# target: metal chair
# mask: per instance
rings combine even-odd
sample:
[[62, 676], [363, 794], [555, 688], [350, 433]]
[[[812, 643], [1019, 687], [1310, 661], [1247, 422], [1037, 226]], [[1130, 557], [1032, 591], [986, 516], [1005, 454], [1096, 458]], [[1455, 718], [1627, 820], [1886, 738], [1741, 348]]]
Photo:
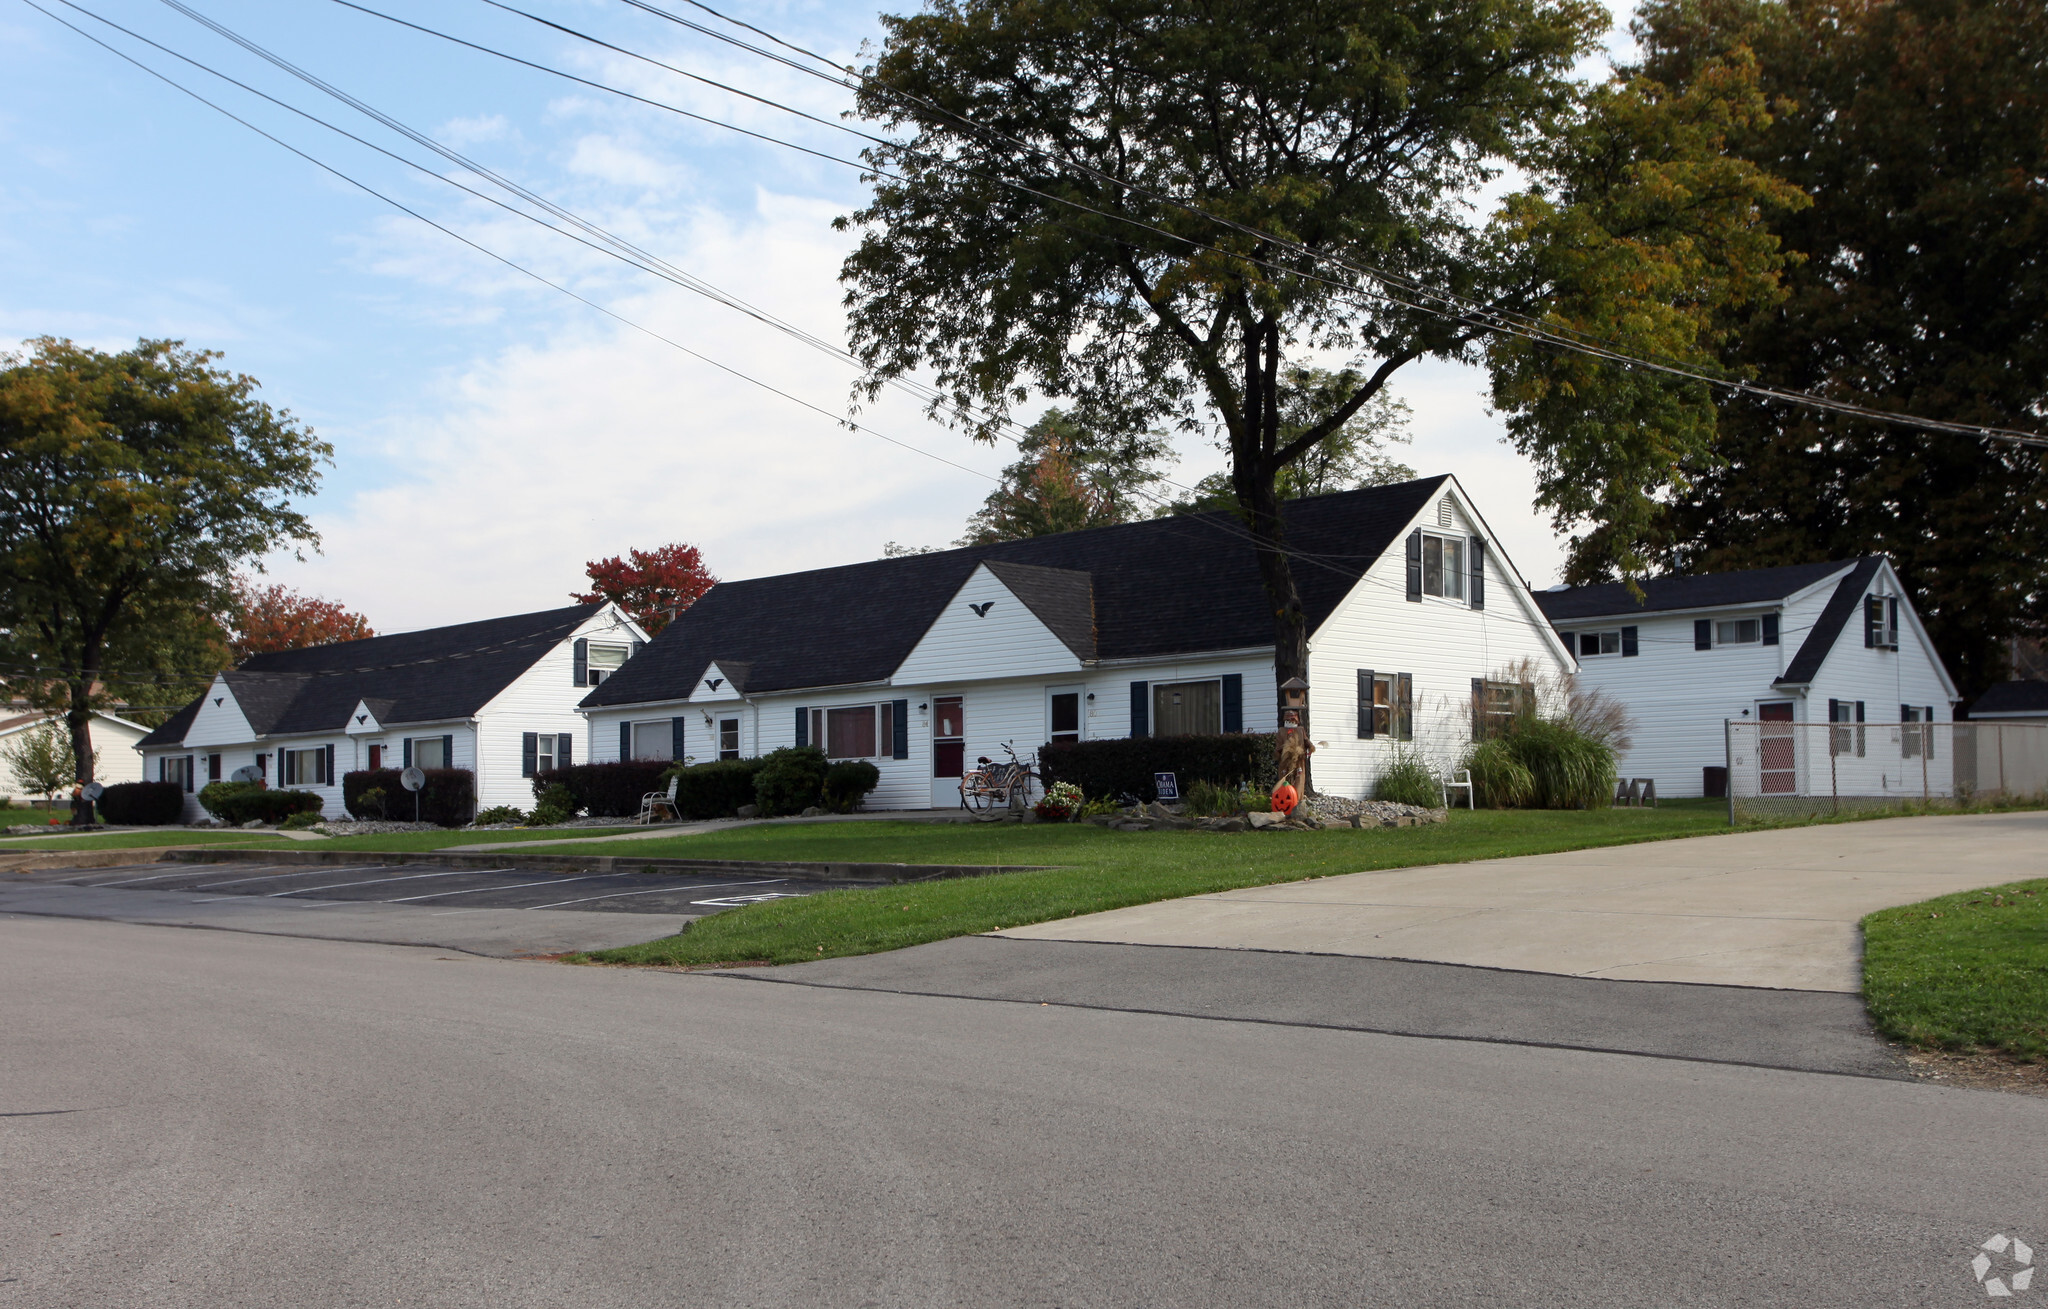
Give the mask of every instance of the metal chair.
[[1475, 792], [1469, 769], [1460, 769], [1442, 779], [1443, 802], [1446, 809], [1450, 808], [1449, 791], [1462, 789], [1466, 793], [1468, 810], [1475, 808]]
[[679, 785], [679, 777], [671, 777], [666, 791], [643, 794], [640, 811], [635, 821], [642, 824], [651, 824], [659, 811], [666, 810], [671, 821], [680, 821], [680, 816], [675, 803]]

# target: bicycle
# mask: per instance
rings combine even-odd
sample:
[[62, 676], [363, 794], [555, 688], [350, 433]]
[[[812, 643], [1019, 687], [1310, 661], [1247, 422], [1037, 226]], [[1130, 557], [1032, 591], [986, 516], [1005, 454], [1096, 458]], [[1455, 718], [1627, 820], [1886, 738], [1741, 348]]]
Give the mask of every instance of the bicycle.
[[1030, 785], [1035, 776], [1029, 764], [1019, 758], [1011, 741], [1001, 747], [1009, 757], [1008, 762], [998, 763], [985, 756], [977, 757], [977, 767], [963, 773], [960, 786], [962, 808], [984, 810], [1000, 807], [1017, 808], [1028, 798]]

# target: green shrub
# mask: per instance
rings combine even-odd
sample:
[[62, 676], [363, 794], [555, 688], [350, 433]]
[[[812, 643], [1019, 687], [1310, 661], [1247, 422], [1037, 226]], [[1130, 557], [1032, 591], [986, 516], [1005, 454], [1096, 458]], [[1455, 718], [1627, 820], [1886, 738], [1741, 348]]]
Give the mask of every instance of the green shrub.
[[793, 814], [820, 803], [827, 769], [826, 758], [822, 749], [814, 746], [782, 747], [765, 756], [755, 780], [755, 798], [765, 816]]
[[1527, 807], [1534, 796], [1535, 786], [1533, 773], [1512, 750], [1507, 737], [1498, 737], [1474, 744], [1461, 766], [1470, 770], [1476, 801], [1491, 808]]
[[1517, 755], [1530, 770], [1534, 781], [1534, 806], [1549, 809], [1585, 809], [1606, 806], [1613, 800], [1616, 782], [1616, 757], [1612, 747], [1591, 738], [1568, 723], [1534, 718], [1521, 724], [1508, 738]]
[[538, 800], [551, 785], [565, 785], [573, 797], [572, 812], [584, 812], [594, 817], [635, 817], [639, 812], [643, 796], [650, 792], [666, 790], [666, 775], [674, 766], [665, 760], [632, 760], [580, 765], [539, 772], [532, 780], [533, 792]]
[[157, 826], [177, 823], [182, 816], [184, 791], [177, 783], [144, 781], [107, 786], [99, 802], [100, 817], [108, 824]]
[[253, 821], [280, 823], [296, 814], [307, 813], [318, 816], [322, 809], [321, 797], [310, 791], [269, 789], [259, 782], [241, 782], [221, 781], [210, 783], [198, 792], [199, 803], [211, 814], [227, 824], [238, 825]]
[[1443, 804], [1443, 795], [1439, 779], [1419, 752], [1412, 749], [1398, 749], [1388, 766], [1381, 774], [1375, 785], [1373, 799], [1435, 809]]
[[852, 813], [860, 808], [864, 798], [879, 785], [880, 773], [876, 765], [866, 760], [843, 760], [832, 764], [826, 769], [822, 784], [823, 806], [835, 813]]
[[[401, 785], [401, 769], [355, 770], [342, 775], [344, 808], [356, 818], [384, 818], [395, 821], [421, 821], [451, 828], [467, 825], [476, 809], [474, 775], [469, 769], [424, 769], [426, 782], [416, 798]], [[381, 804], [368, 804], [373, 793], [382, 791]]]
[[307, 830], [319, 825], [323, 820], [321, 813], [316, 811], [303, 811], [292, 813], [279, 824], [280, 830]]
[[1145, 802], [1157, 799], [1154, 773], [1173, 772], [1184, 797], [1198, 781], [1233, 787], [1269, 788], [1277, 778], [1276, 736], [1269, 734], [1232, 733], [1228, 734], [1118, 738], [1068, 743], [1048, 743], [1040, 748], [1038, 770], [1045, 785], [1071, 781], [1092, 799], [1117, 799], [1126, 795]]
[[527, 815], [517, 807], [501, 805], [481, 810], [476, 815], [472, 825], [479, 826], [490, 826], [503, 824], [526, 825]]
[[570, 820], [576, 816], [578, 809], [576, 797], [569, 786], [557, 781], [538, 793], [538, 803], [527, 821], [534, 826], [549, 826]]
[[1267, 803], [1262, 795], [1253, 800], [1248, 799], [1246, 790], [1236, 786], [1222, 785], [1205, 780], [1198, 780], [1182, 789], [1183, 804], [1187, 812], [1198, 816], [1225, 817], [1242, 813], [1253, 807], [1265, 808]]
[[1616, 756], [1612, 747], [1589, 736], [1568, 723], [1531, 717], [1521, 720], [1507, 733], [1474, 746], [1464, 762], [1471, 770], [1479, 803], [1493, 807], [1594, 808], [1611, 802], [1616, 782]]
[[669, 777], [677, 780], [676, 809], [681, 818], [694, 821], [733, 817], [741, 806], [756, 803], [756, 778], [766, 760], [756, 759], [714, 761], [693, 765], [673, 765], [652, 790], [664, 790]]

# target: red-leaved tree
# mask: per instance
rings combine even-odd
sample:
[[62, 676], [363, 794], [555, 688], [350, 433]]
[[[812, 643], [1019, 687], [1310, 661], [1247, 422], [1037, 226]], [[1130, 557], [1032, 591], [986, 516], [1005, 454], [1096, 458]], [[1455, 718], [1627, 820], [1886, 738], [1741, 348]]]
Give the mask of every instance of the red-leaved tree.
[[230, 648], [236, 665], [253, 655], [368, 638], [375, 635], [366, 618], [330, 601], [292, 591], [279, 583], [259, 587], [247, 579], [238, 577], [234, 585], [234, 612], [231, 616]]
[[707, 571], [696, 546], [674, 543], [648, 551], [629, 549], [625, 558], [614, 557], [588, 562], [585, 568], [593, 589], [586, 593], [572, 593], [572, 598], [585, 603], [614, 601], [652, 637], [719, 581]]

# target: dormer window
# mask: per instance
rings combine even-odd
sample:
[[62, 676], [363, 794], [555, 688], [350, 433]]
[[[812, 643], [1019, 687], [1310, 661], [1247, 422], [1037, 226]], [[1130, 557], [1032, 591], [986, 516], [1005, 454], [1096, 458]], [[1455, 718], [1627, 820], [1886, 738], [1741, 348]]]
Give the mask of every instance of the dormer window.
[[628, 648], [623, 645], [606, 645], [593, 642], [588, 647], [587, 677], [589, 686], [599, 685], [610, 675], [622, 667], [628, 656]]

